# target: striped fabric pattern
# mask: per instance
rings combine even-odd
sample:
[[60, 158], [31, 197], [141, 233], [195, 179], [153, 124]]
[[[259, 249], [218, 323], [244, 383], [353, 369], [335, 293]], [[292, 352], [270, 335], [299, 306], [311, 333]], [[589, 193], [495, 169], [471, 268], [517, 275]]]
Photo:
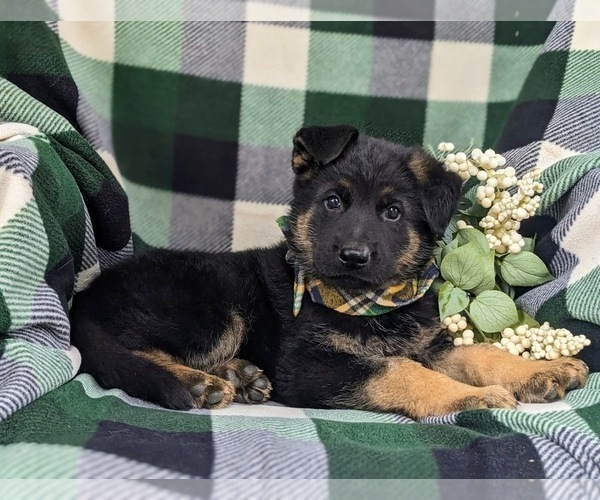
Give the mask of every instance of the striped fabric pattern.
[[[539, 165], [543, 170], [542, 214], [523, 227], [526, 236], [537, 235], [537, 252], [557, 279], [534, 289], [520, 291], [519, 304], [537, 319], [587, 335], [593, 342], [581, 355], [595, 372], [600, 371], [600, 234], [596, 217], [600, 210], [600, 24], [569, 21], [596, 7], [592, 0], [557, 0], [551, 10], [560, 22], [386, 22], [393, 14], [384, 1], [354, 2], [347, 22], [335, 22], [337, 0], [288, 0], [277, 8], [277, 21], [266, 18], [270, 6], [264, 2], [230, 2], [231, 14], [262, 21], [250, 23], [199, 22], [199, 0], [152, 1], [146, 12], [152, 23], [130, 23], [137, 10], [131, 1], [93, 2], [98, 21], [0, 22], [0, 465], [0, 478], [212, 478], [207, 495], [222, 498], [264, 493], [262, 480], [289, 479], [272, 488], [319, 498], [358, 495], [363, 485], [343, 479], [400, 479], [597, 478], [600, 474], [600, 378], [594, 373], [587, 386], [550, 405], [522, 405], [519, 411], [471, 411], [415, 422], [399, 415], [240, 405], [217, 411], [176, 412], [160, 409], [116, 390], [102, 391], [90, 377], [76, 374], [81, 360], [69, 341], [68, 309], [73, 296], [104, 270], [145, 247], [209, 250], [237, 250], [281, 241], [275, 219], [285, 213], [291, 194], [290, 144], [295, 131], [306, 124], [351, 123], [368, 134], [413, 144], [432, 145], [449, 139], [460, 147], [471, 143], [501, 151], [520, 173]], [[594, 484], [564, 483], [529, 483], [531, 495], [558, 498], [600, 495]], [[194, 496], [174, 482], [143, 484], [147, 497]], [[37, 1], [58, 19], [83, 17], [74, 1]], [[442, 0], [418, 2], [443, 17], [452, 15]], [[499, 1], [478, 2], [477, 13], [504, 12]], [[93, 490], [56, 484], [57, 491], [76, 498]], [[113, 480], [99, 491], [107, 497], [126, 490]], [[425, 483], [428, 498], [443, 497], [439, 483]], [[453, 0], [456, 10], [474, 4], [469, 0]], [[387, 486], [373, 482], [365, 495]], [[49, 485], [31, 491], [41, 495]]]
[[[221, 411], [197, 410], [182, 412], [166, 410], [128, 396], [119, 390], [102, 391], [91, 377], [83, 375], [42, 397], [0, 425], [0, 457], [3, 461], [0, 478], [80, 479], [116, 479], [120, 478], [173, 479], [210, 478], [215, 480], [239, 478], [268, 480], [375, 478], [454, 479], [530, 478], [535, 479], [597, 479], [600, 475], [600, 445], [596, 423], [600, 417], [600, 376], [592, 374], [587, 389], [570, 393], [565, 400], [545, 405], [522, 405], [519, 410], [470, 411], [415, 422], [401, 416], [357, 411], [319, 410], [288, 408], [274, 403], [258, 406], [235, 404]], [[334, 493], [335, 485], [315, 482], [311, 484], [319, 499]], [[253, 485], [232, 481], [230, 494], [246, 495]]]

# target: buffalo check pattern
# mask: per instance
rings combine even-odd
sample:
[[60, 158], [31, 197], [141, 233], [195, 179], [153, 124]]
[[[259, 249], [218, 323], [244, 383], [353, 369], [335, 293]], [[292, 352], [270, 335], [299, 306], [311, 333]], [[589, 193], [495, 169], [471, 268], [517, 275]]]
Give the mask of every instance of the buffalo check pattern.
[[[0, 421], [0, 476], [35, 478], [252, 478], [325, 480], [351, 478], [595, 478], [600, 476], [599, 454], [600, 382], [595, 373], [585, 389], [570, 393], [565, 401], [546, 406], [524, 405], [520, 411], [469, 411], [416, 423], [397, 415], [284, 408], [274, 405], [179, 413], [154, 407], [115, 390], [103, 391], [86, 375], [71, 380], [79, 366], [78, 353], [69, 346], [68, 309], [72, 296], [105, 269], [146, 246], [213, 251], [238, 250], [281, 241], [275, 219], [284, 213], [291, 196], [290, 143], [295, 130], [306, 124], [350, 123], [370, 134], [406, 143], [427, 145], [450, 139], [460, 147], [474, 143], [502, 151], [521, 173], [537, 165], [544, 169], [543, 213], [523, 230], [538, 237], [537, 250], [557, 279], [520, 295], [519, 302], [533, 316], [590, 336], [593, 344], [582, 353], [594, 371], [600, 370], [600, 313], [597, 215], [600, 210], [600, 90], [596, 76], [600, 68], [599, 27], [567, 21], [597, 7], [589, 0], [559, 0], [549, 8], [562, 22], [530, 22], [525, 9], [519, 22], [426, 22], [432, 15], [446, 20], [467, 4], [479, 20], [508, 15], [507, 2], [456, 0], [419, 2], [408, 21], [389, 22], [399, 12], [393, 3], [384, 1], [288, 0], [280, 3], [228, 1], [227, 17], [261, 21], [252, 23], [203, 22], [199, 11], [219, 15], [214, 2], [183, 0], [145, 3], [146, 22], [133, 22], [140, 10], [129, 0], [89, 1], [84, 9], [74, 0], [37, 2], [60, 20], [46, 23], [0, 23]], [[205, 496], [260, 494], [260, 486], [245, 483], [214, 484]], [[321, 498], [348, 493], [339, 482], [307, 483], [302, 493]], [[536, 493], [559, 497], [578, 494], [577, 484], [561, 484], [559, 491], [540, 485]]]

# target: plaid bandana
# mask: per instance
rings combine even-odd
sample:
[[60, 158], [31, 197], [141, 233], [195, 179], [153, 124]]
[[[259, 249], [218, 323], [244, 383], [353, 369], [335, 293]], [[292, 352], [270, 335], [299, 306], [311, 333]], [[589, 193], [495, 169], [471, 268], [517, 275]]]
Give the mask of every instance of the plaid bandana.
[[[387, 313], [398, 308], [412, 303], [420, 299], [427, 291], [439, 273], [438, 269], [433, 259], [423, 274], [417, 278], [384, 288], [365, 292], [356, 295], [326, 284], [322, 280], [307, 276], [296, 262], [293, 252], [289, 251], [286, 257], [287, 262], [294, 266], [295, 272], [293, 312], [296, 317], [300, 311], [304, 294], [308, 291], [313, 302], [320, 304], [341, 313], [357, 316], [375, 316]], [[282, 216], [276, 221], [287, 239], [290, 235], [287, 216]]]

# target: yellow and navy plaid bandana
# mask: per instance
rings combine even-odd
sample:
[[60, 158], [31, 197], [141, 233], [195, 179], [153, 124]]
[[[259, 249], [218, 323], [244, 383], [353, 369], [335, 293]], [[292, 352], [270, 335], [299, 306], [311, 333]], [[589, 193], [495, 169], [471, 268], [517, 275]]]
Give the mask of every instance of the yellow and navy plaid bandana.
[[[384, 288], [355, 295], [326, 284], [322, 280], [306, 276], [303, 270], [296, 264], [292, 252], [288, 252], [287, 261], [295, 267], [295, 276], [293, 312], [296, 317], [300, 311], [304, 294], [308, 291], [313, 302], [320, 304], [341, 313], [357, 316], [375, 316], [387, 313], [401, 307], [412, 303], [423, 297], [439, 273], [438, 269], [433, 259], [423, 274], [416, 278]], [[287, 218], [284, 216], [277, 219], [278, 224], [286, 238], [290, 235]]]

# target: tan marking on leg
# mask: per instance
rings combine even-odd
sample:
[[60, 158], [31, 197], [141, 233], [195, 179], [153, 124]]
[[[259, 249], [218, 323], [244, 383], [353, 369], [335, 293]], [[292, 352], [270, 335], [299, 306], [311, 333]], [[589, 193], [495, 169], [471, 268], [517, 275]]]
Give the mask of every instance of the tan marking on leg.
[[514, 408], [517, 402], [510, 393], [501, 387], [493, 386], [479, 388], [460, 383], [442, 374], [426, 368], [414, 361], [400, 357], [393, 357], [385, 359], [383, 369], [380, 373], [367, 381], [355, 402], [359, 406], [377, 411], [400, 412], [417, 419], [429, 416], [437, 416], [468, 409], [501, 408]]
[[563, 357], [553, 361], [537, 360], [526, 360], [519, 356], [515, 356], [488, 344], [478, 344], [473, 346], [456, 347], [447, 353], [436, 365], [435, 369], [459, 381], [478, 386], [497, 384], [502, 386], [512, 393], [516, 394], [518, 399], [523, 402], [548, 402], [563, 396], [567, 390], [584, 386], [589, 370], [583, 361], [570, 357]]
[[[195, 402], [197, 407], [220, 408], [228, 405], [232, 401], [235, 394], [235, 389], [231, 383], [221, 378], [193, 368], [185, 365], [182, 360], [163, 351], [159, 350], [151, 350], [147, 351], [132, 351], [135, 355], [148, 360], [164, 369], [170, 373], [186, 387], [196, 397]], [[223, 393], [222, 399], [216, 403], [211, 404], [209, 400], [211, 395], [220, 391]], [[198, 394], [193, 393], [198, 390]]]
[[233, 309], [230, 314], [230, 321], [229, 323], [210, 352], [206, 354], [198, 356], [193, 356], [186, 360], [186, 364], [202, 370], [211, 371], [216, 367], [222, 365], [233, 358], [238, 352], [247, 334], [247, 326], [246, 322], [240, 313]]

